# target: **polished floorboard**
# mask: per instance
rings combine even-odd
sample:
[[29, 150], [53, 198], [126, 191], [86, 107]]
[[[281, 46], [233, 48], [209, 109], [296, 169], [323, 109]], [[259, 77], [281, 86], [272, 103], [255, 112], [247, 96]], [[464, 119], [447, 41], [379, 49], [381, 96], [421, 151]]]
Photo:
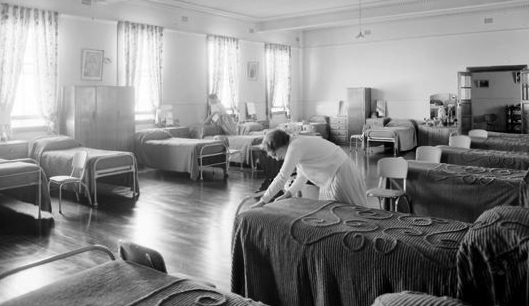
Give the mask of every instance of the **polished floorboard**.
[[[206, 170], [204, 180], [192, 181], [187, 174], [160, 171], [146, 168], [140, 170], [139, 175], [141, 193], [137, 200], [132, 200], [129, 193], [109, 192], [100, 198], [99, 209], [91, 209], [84, 198], [79, 204], [71, 193], [63, 197], [63, 214], [58, 214], [58, 193], [53, 189], [52, 198], [54, 224], [51, 228], [48, 224], [42, 224], [40, 231], [33, 220], [11, 211], [1, 211], [0, 228], [0, 272], [41, 259], [93, 244], [104, 245], [117, 255], [118, 240], [128, 240], [157, 250], [164, 256], [169, 273], [181, 273], [213, 283], [220, 289], [230, 291], [230, 258], [232, 227], [236, 210], [242, 199], [259, 189], [264, 177], [261, 171], [252, 172], [248, 167], [242, 171], [236, 166], [231, 166], [228, 179], [223, 179], [221, 170]], [[72, 258], [16, 274], [0, 280], [0, 302], [19, 295], [108, 260], [106, 256], [96, 253], [85, 253]], [[350, 155], [365, 176], [367, 189], [377, 185], [376, 166], [378, 159], [392, 154], [390, 148], [382, 152], [366, 155], [362, 152], [354, 152]], [[414, 151], [402, 154], [407, 159], [414, 159]], [[375, 199], [369, 199], [369, 206], [379, 207]], [[9, 204], [10, 200], [3, 197], [0, 203]], [[35, 208], [25, 203], [24, 207]]]

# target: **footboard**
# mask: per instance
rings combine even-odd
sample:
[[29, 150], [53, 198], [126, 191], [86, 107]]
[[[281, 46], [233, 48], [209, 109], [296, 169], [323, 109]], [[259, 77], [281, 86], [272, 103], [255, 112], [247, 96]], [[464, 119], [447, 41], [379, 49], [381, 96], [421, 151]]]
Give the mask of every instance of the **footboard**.
[[209, 150], [220, 145], [218, 142], [213, 144], [207, 144], [201, 147], [198, 159], [199, 161], [200, 179], [203, 180], [203, 169], [206, 168], [221, 167], [224, 173], [224, 177], [227, 177], [227, 172], [229, 160], [228, 155], [228, 147], [224, 144], [222, 144], [223, 148], [222, 152], [218, 152], [212, 153], [207, 151], [216, 151], [214, 150]]
[[132, 177], [131, 191], [133, 192], [133, 197], [137, 197], [139, 193], [137, 190], [137, 166], [135, 156], [131, 153], [125, 152], [119, 155], [120, 158], [127, 158], [131, 162], [113, 167], [108, 166], [99, 168], [98, 166], [106, 161], [117, 158], [114, 156], [102, 156], [97, 158], [93, 164], [92, 173], [93, 173], [92, 178], [93, 193], [94, 205], [96, 207], [98, 206], [97, 197], [97, 179], [103, 177], [116, 175], [130, 173]]

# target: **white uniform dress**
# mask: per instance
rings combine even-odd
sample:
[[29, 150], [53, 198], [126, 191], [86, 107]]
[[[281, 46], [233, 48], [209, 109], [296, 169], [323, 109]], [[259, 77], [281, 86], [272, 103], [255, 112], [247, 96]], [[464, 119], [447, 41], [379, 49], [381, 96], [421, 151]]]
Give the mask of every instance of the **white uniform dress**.
[[338, 146], [322, 138], [318, 137], [302, 136], [298, 137], [292, 136], [285, 157], [284, 162], [278, 174], [260, 200], [262, 200], [267, 203], [281, 190], [294, 170], [297, 169], [297, 175], [295, 181], [287, 190], [292, 194], [296, 194], [309, 180], [320, 188], [319, 198], [323, 200], [336, 200], [339, 202], [365, 206], [367, 204], [365, 182], [363, 176], [346, 153]]

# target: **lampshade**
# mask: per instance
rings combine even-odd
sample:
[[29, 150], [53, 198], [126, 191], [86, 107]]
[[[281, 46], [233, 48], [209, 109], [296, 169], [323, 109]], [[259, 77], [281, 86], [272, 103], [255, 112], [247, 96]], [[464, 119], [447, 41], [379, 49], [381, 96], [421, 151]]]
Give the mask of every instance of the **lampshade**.
[[2, 111], [4, 110], [0, 111], [0, 125], [6, 125], [10, 123], [10, 114], [6, 111]]

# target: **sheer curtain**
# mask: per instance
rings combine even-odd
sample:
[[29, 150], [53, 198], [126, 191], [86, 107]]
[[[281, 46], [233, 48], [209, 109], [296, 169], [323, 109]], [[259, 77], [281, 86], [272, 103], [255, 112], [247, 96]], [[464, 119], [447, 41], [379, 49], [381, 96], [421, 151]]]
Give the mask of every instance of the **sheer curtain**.
[[285, 112], [289, 117], [290, 113], [290, 103], [291, 81], [291, 47], [289, 46], [274, 44], [265, 44], [265, 63], [266, 77], [265, 81], [266, 85], [266, 93], [267, 113], [270, 118], [273, 112]]
[[58, 13], [54, 12], [28, 8], [1, 3], [0, 30], [0, 111], [11, 113], [19, 80], [29, 32], [33, 33], [34, 56], [36, 64], [35, 71], [36, 78], [35, 95], [39, 100], [37, 104], [40, 105], [41, 114], [49, 125], [51, 131], [55, 131], [57, 122], [57, 87], [58, 35]]
[[163, 40], [163, 28], [158, 26], [134, 23], [126, 21], [120, 21], [118, 24], [118, 84], [122, 86], [134, 86], [135, 89], [136, 111], [145, 111], [152, 112], [161, 106], [162, 92], [162, 62]]
[[208, 64], [208, 94], [216, 94], [225, 108], [233, 112], [237, 112], [238, 99], [239, 95], [239, 41], [235, 38], [213, 35], [207, 35], [207, 42]]

